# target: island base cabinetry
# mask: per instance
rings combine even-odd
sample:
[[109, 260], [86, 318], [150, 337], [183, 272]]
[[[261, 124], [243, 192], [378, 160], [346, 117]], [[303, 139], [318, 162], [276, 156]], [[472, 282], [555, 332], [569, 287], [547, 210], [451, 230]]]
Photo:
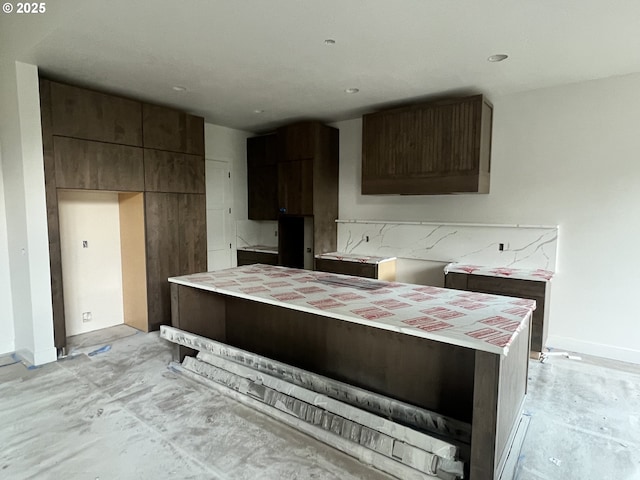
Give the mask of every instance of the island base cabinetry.
[[[172, 325], [177, 328], [364, 389], [467, 423], [471, 426], [470, 443], [460, 449], [465, 465], [465, 478], [481, 480], [500, 478], [520, 419], [526, 389], [529, 343], [529, 322], [514, 340], [507, 355], [496, 354], [337, 319], [331, 317], [171, 283], [171, 303]], [[194, 355], [194, 350], [176, 346], [175, 360], [182, 361], [185, 355]]]

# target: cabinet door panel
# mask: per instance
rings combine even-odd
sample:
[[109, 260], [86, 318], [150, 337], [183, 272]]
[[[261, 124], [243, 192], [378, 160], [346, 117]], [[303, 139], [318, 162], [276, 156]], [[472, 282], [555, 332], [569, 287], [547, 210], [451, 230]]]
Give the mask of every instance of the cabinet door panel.
[[179, 259], [179, 249], [180, 243], [179, 232], [180, 228], [179, 217], [178, 195], [161, 193], [145, 193], [145, 223], [146, 245], [147, 291], [149, 330], [155, 330], [162, 324], [170, 324], [171, 318], [170, 291], [168, 278], [179, 274], [180, 270]]
[[200, 156], [148, 149], [144, 148], [144, 155], [145, 185], [147, 191], [179, 193], [205, 193], [205, 167], [204, 158]]
[[52, 134], [62, 136], [134, 146], [142, 146], [142, 108], [140, 102], [72, 86], [51, 82]]
[[54, 137], [54, 149], [56, 180], [57, 188], [129, 191], [144, 191], [144, 185], [142, 148], [61, 137]]
[[363, 116], [362, 153], [362, 194], [435, 194], [465, 192], [475, 192], [488, 193], [489, 183], [489, 165], [492, 107], [479, 95], [471, 97], [438, 101], [374, 113]]
[[204, 119], [170, 108], [144, 103], [142, 107], [143, 137], [143, 147], [148, 148], [204, 156]]
[[378, 269], [376, 264], [366, 264], [357, 262], [343, 261], [315, 258], [315, 270], [320, 271], [368, 278], [377, 279], [378, 277]]
[[186, 153], [195, 155], [204, 156], [205, 154], [204, 129], [204, 118], [186, 114], [186, 121], [187, 127], [186, 136], [187, 134], [186, 143]]
[[204, 194], [185, 194], [179, 196], [179, 224], [175, 227], [178, 231], [179, 239], [179, 275], [183, 275], [207, 271], [207, 242], [206, 219], [206, 199]]
[[296, 161], [314, 158], [317, 150], [318, 136], [320, 125], [318, 122], [301, 122], [278, 129], [277, 135], [278, 139], [278, 161]]
[[278, 203], [280, 209], [285, 209], [284, 213], [292, 215], [313, 215], [313, 160], [305, 160], [301, 161], [281, 162], [278, 165]]
[[251, 137], [247, 139], [247, 163], [248, 167], [275, 165], [277, 162], [277, 154], [278, 142], [276, 134], [272, 134], [255, 137]]
[[277, 220], [278, 212], [278, 171], [276, 165], [261, 166], [249, 167], [247, 178], [248, 196], [248, 218], [254, 220]]

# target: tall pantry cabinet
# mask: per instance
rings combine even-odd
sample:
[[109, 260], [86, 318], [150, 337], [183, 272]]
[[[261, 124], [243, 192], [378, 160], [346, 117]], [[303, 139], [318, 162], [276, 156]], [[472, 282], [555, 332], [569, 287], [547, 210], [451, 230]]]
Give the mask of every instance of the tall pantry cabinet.
[[[152, 330], [170, 322], [170, 301], [167, 277], [206, 270], [206, 223], [204, 161], [204, 119], [172, 109], [40, 78], [40, 88], [45, 178], [49, 236], [55, 346], [65, 348], [66, 337], [57, 195], [59, 189], [116, 191], [127, 200], [120, 204], [121, 230], [129, 227], [129, 219], [144, 219], [144, 226], [133, 227], [123, 234], [121, 245], [136, 243], [137, 236], [139, 248], [127, 257], [123, 251], [123, 287], [125, 322], [128, 308], [135, 304], [142, 321], [135, 326], [144, 330]], [[141, 275], [125, 278], [129, 264], [141, 265]], [[144, 196], [144, 201], [133, 201], [137, 194]], [[137, 204], [141, 210], [139, 214], [130, 210]]]

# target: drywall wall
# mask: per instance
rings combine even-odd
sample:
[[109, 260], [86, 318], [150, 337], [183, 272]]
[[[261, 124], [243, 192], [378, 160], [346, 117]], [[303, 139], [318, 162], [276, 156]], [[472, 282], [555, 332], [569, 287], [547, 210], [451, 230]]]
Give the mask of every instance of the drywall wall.
[[56, 361], [56, 353], [53, 338], [51, 295], [42, 144], [37, 67], [19, 62], [1, 62], [0, 67], [0, 83], [3, 87], [0, 91], [0, 143], [2, 147], [2, 161], [8, 249], [15, 342], [14, 347], [17, 353], [30, 363], [39, 364]]
[[640, 284], [636, 269], [640, 261], [640, 250], [637, 246], [640, 235], [640, 218], [636, 213], [640, 198], [640, 163], [637, 159], [640, 151], [640, 137], [637, 133], [640, 125], [640, 73], [494, 98], [493, 150], [491, 171], [491, 193], [486, 195], [432, 196], [361, 196], [360, 191], [361, 143], [361, 119], [337, 122], [341, 137], [340, 156], [339, 217], [346, 219], [559, 225], [556, 273], [552, 286], [549, 346], [640, 363], [640, 348], [637, 343], [640, 333], [635, 300]]
[[[237, 266], [235, 223], [239, 220], [247, 220], [247, 179], [246, 156], [246, 138], [252, 135], [251, 133], [211, 124], [205, 122], [205, 156], [207, 160], [213, 160], [227, 162], [231, 175], [231, 181], [229, 195], [231, 199], [231, 233], [229, 241], [232, 245], [231, 251], [231, 266]], [[209, 190], [215, 182], [207, 182], [207, 196], [216, 196]], [[214, 226], [208, 224], [207, 228], [210, 232]], [[212, 263], [209, 267], [215, 267]]]
[[[64, 304], [67, 337], [124, 323], [123, 304], [119, 204], [118, 194], [110, 192], [70, 191], [59, 191], [58, 202], [63, 275], [64, 279]], [[83, 320], [84, 312], [90, 312], [91, 320]]]
[[15, 345], [15, 334], [14, 330], [10, 272], [9, 263], [9, 255], [7, 241], [7, 228], [5, 210], [4, 191], [2, 167], [2, 150], [0, 146], [0, 355], [14, 351]]

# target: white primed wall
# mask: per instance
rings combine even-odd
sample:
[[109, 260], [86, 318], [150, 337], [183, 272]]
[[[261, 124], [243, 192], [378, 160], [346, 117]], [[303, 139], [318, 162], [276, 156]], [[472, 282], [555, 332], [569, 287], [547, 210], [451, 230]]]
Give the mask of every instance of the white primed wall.
[[[124, 323], [123, 306], [119, 206], [118, 194], [109, 192], [69, 191], [61, 191], [58, 196], [64, 296], [65, 316], [67, 337]], [[93, 320], [83, 323], [82, 312], [91, 312]], [[83, 241], [87, 241], [88, 248], [83, 247]]]
[[[14, 330], [14, 347], [17, 353], [30, 363], [40, 364], [57, 360], [53, 340], [53, 331], [46, 209], [44, 190], [44, 177], [37, 67], [19, 62], [3, 62], [0, 66], [0, 112], [0, 143], [2, 147], [2, 160], [6, 225]], [[8, 332], [3, 329], [2, 336]]]
[[361, 119], [335, 123], [340, 130], [340, 158], [339, 217], [347, 219], [559, 225], [556, 275], [552, 284], [549, 346], [640, 363], [640, 329], [635, 301], [640, 284], [636, 269], [640, 262], [640, 216], [636, 213], [640, 200], [640, 134], [640, 74], [631, 75], [538, 90], [494, 99], [494, 113], [491, 191], [489, 195], [433, 196], [364, 196], [360, 195]]
[[4, 191], [2, 165], [1, 146], [0, 148], [0, 355], [14, 351], [15, 347], [15, 339], [11, 290], [9, 262], [9, 256], [7, 241], [7, 230], [5, 210]]

